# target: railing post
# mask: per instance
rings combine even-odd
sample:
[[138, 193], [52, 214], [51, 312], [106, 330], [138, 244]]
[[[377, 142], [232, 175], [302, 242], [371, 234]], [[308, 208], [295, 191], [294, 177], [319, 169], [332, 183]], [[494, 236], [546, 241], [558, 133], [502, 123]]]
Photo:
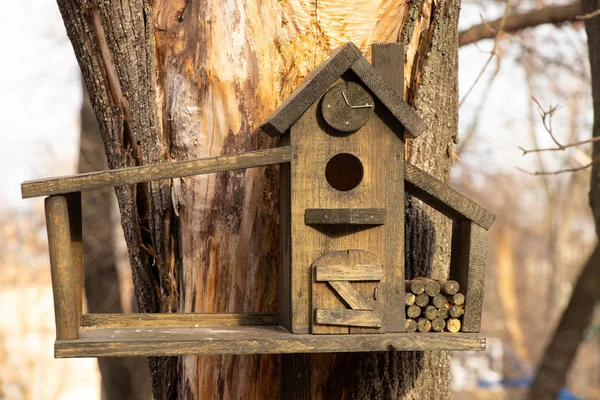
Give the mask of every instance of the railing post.
[[80, 193], [72, 193], [65, 195], [51, 196], [45, 199], [45, 209], [50, 259], [57, 335], [57, 340], [73, 340], [78, 338], [82, 312], [82, 284], [83, 280], [82, 271], [81, 216], [81, 206]]

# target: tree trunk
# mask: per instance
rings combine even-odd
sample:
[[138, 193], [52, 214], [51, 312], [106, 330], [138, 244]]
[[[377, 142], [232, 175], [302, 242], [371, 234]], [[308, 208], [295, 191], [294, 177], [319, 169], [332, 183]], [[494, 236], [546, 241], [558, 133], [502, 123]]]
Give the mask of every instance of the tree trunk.
[[[540, 399], [555, 399], [566, 382], [566, 378], [579, 346], [584, 336], [585, 331], [591, 322], [600, 291], [600, 274], [598, 270], [600, 263], [600, 247], [596, 247], [578, 277], [573, 289], [571, 298], [549, 343], [546, 348], [527, 398], [531, 400]], [[594, 115], [592, 137], [600, 137], [600, 14], [585, 20], [585, 24], [588, 42]], [[595, 222], [597, 236], [600, 237], [600, 142], [593, 142], [592, 158], [594, 162], [592, 166], [589, 200]], [[600, 0], [581, 0], [582, 13], [588, 14], [600, 9]]]
[[[425, 0], [406, 2], [254, 1], [158, 0], [149, 5], [142, 0], [81, 2], [57, 0], [83, 74], [100, 125], [110, 168], [149, 164], [235, 153], [278, 145], [256, 128], [332, 49], [351, 39], [368, 55], [370, 43], [401, 40], [406, 44], [405, 75], [407, 79], [406, 97], [430, 125], [429, 132], [409, 146], [408, 159], [441, 179], [447, 179], [449, 167], [448, 147], [457, 131], [457, 27], [459, 0], [436, 2]], [[277, 303], [278, 201], [278, 168], [269, 167], [116, 189], [139, 307], [142, 312], [275, 312]], [[444, 353], [316, 355], [312, 358], [312, 394], [326, 399], [337, 394], [355, 398], [448, 398], [448, 355]], [[277, 356], [152, 358], [150, 362], [155, 398], [277, 398], [278, 362]], [[448, 274], [449, 225], [419, 203], [408, 201], [407, 250], [407, 276], [431, 272], [437, 278]], [[356, 378], [349, 381], [347, 370]]]
[[[114, 195], [109, 187], [92, 192], [82, 192], [82, 220], [84, 232], [83, 239], [85, 296], [89, 313], [123, 313], [120, 284], [117, 266], [117, 257], [113, 233], [115, 227], [113, 221], [114, 208], [113, 201]], [[146, 360], [141, 357], [106, 357], [97, 359], [101, 376], [101, 385], [102, 399], [116, 399], [147, 400], [151, 398], [150, 377]], [[85, 88], [81, 110], [81, 131], [78, 172], [83, 173], [106, 169], [106, 159], [98, 125]]]

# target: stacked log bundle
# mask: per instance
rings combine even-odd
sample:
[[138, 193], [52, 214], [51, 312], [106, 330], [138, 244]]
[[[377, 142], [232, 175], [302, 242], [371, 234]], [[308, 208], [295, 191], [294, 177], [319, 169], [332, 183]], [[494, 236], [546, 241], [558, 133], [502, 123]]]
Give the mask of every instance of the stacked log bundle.
[[424, 277], [419, 277], [405, 281], [406, 332], [459, 332], [461, 328], [462, 316], [464, 312], [465, 295], [461, 293], [459, 283], [453, 280], [436, 280]]

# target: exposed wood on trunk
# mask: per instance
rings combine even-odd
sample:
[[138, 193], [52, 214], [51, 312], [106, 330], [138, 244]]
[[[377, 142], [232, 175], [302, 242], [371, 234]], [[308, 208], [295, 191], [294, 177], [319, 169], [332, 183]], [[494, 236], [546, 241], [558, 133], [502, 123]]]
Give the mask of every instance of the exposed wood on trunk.
[[[444, 180], [450, 166], [446, 151], [448, 140], [457, 132], [456, 51], [459, 0], [438, 3], [428, 0], [399, 4], [395, 1], [363, 2], [306, 1], [230, 2], [226, 8], [219, 2], [158, 0], [151, 6], [141, 0], [131, 0], [125, 8], [118, 2], [83, 3], [57, 0], [100, 123], [110, 168], [145, 165], [244, 152], [273, 146], [275, 141], [255, 130], [261, 123], [322, 58], [341, 43], [351, 39], [368, 55], [370, 42], [402, 40], [406, 47], [406, 98], [425, 119], [430, 130], [409, 147], [408, 157], [413, 164]], [[117, 193], [140, 311], [145, 312], [276, 312], [277, 277], [272, 274], [278, 251], [278, 167], [266, 168], [117, 188]], [[379, 353], [312, 356], [312, 392], [315, 397], [372, 397], [448, 398], [448, 359], [445, 353]], [[151, 359], [154, 395], [157, 399], [230, 397], [261, 398], [277, 397], [277, 358], [272, 356], [188, 357], [179, 359]], [[447, 278], [448, 228], [418, 203], [409, 202], [407, 271], [409, 275]], [[354, 366], [349, 375], [346, 365]]]

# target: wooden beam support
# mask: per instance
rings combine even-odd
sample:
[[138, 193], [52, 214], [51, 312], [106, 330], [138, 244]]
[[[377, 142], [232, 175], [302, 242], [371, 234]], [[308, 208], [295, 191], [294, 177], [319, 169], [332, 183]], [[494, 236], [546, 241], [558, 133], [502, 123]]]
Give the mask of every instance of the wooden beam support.
[[476, 333], [480, 331], [484, 292], [485, 272], [485, 266], [487, 251], [488, 232], [480, 226], [471, 221], [455, 221], [453, 225], [452, 239], [451, 268], [450, 274], [465, 292], [464, 315], [463, 314], [462, 332]]
[[59, 358], [76, 357], [131, 356], [129, 355], [149, 356], [215, 355], [220, 354], [273, 354], [306, 353], [373, 351], [386, 351], [393, 349], [400, 351], [419, 351], [442, 350], [454, 351], [469, 350], [485, 350], [485, 338], [479, 334], [460, 333], [456, 334], [446, 333], [390, 333], [378, 335], [370, 334], [334, 335], [293, 334], [280, 327], [267, 326], [263, 327], [251, 327], [241, 326], [224, 329], [220, 328], [154, 328], [92, 329], [82, 331], [78, 340], [57, 340], [55, 346], [55, 356]]
[[82, 328], [104, 328], [157, 327], [218, 327], [241, 326], [271, 326], [278, 325], [278, 315], [275, 313], [136, 313], [132, 314], [86, 314], [82, 316]]
[[81, 228], [75, 223], [72, 229], [70, 220], [77, 221], [77, 209], [70, 213], [69, 204], [74, 202], [75, 195], [71, 196], [52, 196], [45, 199], [45, 210], [48, 239], [55, 312], [57, 340], [72, 340], [78, 338], [81, 314], [82, 273], [81, 264], [74, 255], [77, 250], [81, 251]]
[[405, 184], [406, 192], [416, 197], [445, 215], [454, 220], [471, 220], [488, 231], [495, 218], [494, 214], [467, 197], [451, 188], [446, 184], [407, 162], [405, 165]]
[[362, 209], [354, 208], [337, 209], [315, 208], [310, 208], [305, 210], [305, 225], [328, 225], [337, 224], [360, 225], [383, 225], [386, 221], [386, 209], [376, 208], [366, 208]]
[[22, 197], [27, 198], [75, 192], [106, 187], [112, 187], [168, 179], [221, 172], [291, 162], [292, 154], [290, 146], [256, 151], [233, 155], [227, 155], [197, 160], [183, 161], [97, 172], [61, 177], [57, 177], [25, 182], [21, 185]]
[[331, 281], [379, 281], [384, 278], [385, 274], [383, 265], [362, 265], [359, 264], [355, 265], [316, 265], [316, 279], [318, 282]]

